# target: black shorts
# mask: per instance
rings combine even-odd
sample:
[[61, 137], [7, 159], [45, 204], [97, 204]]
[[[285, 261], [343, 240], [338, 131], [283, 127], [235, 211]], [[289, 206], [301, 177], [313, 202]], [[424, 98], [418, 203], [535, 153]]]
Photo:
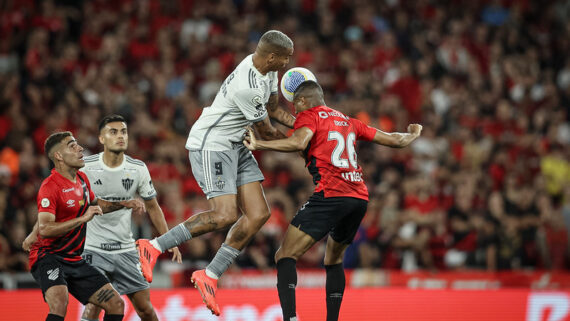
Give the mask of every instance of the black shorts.
[[88, 303], [89, 298], [98, 290], [103, 286], [109, 282], [108, 278], [82, 259], [76, 262], [69, 262], [58, 256], [48, 254], [37, 261], [32, 268], [31, 272], [34, 278], [39, 284], [45, 299], [45, 293], [50, 287], [58, 285], [66, 285], [70, 293], [80, 302], [84, 305]]
[[325, 198], [322, 192], [318, 192], [313, 194], [292, 219], [291, 224], [307, 234], [317, 241], [321, 240], [325, 236], [329, 233], [333, 240], [342, 244], [350, 244], [354, 238], [367, 209], [368, 201], [361, 199], [350, 197], [335, 197]]

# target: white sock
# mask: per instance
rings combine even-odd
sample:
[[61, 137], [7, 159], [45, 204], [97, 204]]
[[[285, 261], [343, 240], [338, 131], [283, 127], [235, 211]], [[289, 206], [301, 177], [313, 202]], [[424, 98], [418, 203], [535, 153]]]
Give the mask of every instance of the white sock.
[[150, 243], [158, 250], [162, 253], [163, 251], [164, 253], [164, 251], [159, 244], [156, 238], [151, 240], [150, 239]]
[[214, 279], [216, 279], [217, 281], [218, 277], [215, 273], [214, 273], [208, 269], [206, 267], [205, 271], [206, 275], [211, 278]]

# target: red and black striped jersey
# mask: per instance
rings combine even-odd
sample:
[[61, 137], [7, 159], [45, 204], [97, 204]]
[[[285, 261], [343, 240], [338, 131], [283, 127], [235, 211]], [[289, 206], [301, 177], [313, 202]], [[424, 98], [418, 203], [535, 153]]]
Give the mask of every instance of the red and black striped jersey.
[[315, 106], [298, 114], [294, 127], [295, 130], [305, 127], [313, 131], [313, 136], [305, 152], [308, 170], [313, 175], [313, 180], [316, 185], [315, 192], [323, 191], [325, 197], [351, 197], [368, 200], [368, 190], [362, 178], [362, 168], [358, 165], [355, 145], [357, 140], [371, 141], [376, 133], [376, 129], [366, 125], [359, 120], [351, 118], [337, 111], [326, 106]]
[[[53, 169], [50, 176], [44, 180], [39, 190], [37, 198], [38, 213], [43, 212], [54, 213], [56, 222], [64, 222], [83, 215], [95, 197], [87, 177], [84, 172], [77, 172], [75, 183], [69, 180]], [[48, 254], [55, 254], [67, 261], [79, 261], [85, 244], [86, 224], [82, 225], [61, 236], [50, 238], [43, 238], [38, 235], [38, 240], [31, 248], [29, 256], [29, 264], [30, 268], [34, 265], [37, 260]]]

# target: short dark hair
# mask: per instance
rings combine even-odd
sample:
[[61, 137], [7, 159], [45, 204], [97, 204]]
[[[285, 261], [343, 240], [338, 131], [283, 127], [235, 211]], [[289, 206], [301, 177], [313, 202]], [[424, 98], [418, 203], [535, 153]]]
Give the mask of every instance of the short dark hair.
[[322, 97], [323, 95], [323, 91], [321, 86], [316, 82], [312, 80], [308, 80], [303, 82], [295, 89], [294, 95], [294, 99], [295, 98], [302, 95], [306, 91], [314, 91]]
[[65, 131], [63, 132], [56, 132], [52, 134], [45, 140], [44, 147], [44, 151], [47, 157], [53, 162], [53, 157], [52, 152], [51, 154], [53, 148], [67, 137], [74, 135], [69, 131]]
[[115, 122], [122, 122], [126, 123], [126, 121], [123, 116], [116, 114], [111, 114], [106, 116], [102, 119], [101, 120], [99, 124], [99, 133], [108, 123]]
[[268, 53], [285, 54], [287, 49], [292, 49], [294, 45], [292, 40], [288, 36], [282, 32], [277, 30], [269, 30], [263, 34], [258, 43], [258, 48], [262, 48], [261, 50], [265, 51]]

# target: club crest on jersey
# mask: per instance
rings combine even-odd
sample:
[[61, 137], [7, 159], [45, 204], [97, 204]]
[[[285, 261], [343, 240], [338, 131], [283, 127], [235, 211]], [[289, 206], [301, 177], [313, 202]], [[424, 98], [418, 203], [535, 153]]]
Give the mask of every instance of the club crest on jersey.
[[48, 278], [49, 280], [54, 281], [58, 278], [59, 272], [59, 268], [55, 268], [57, 269], [51, 269], [47, 271]]
[[122, 184], [126, 191], [129, 191], [130, 189], [133, 185], [134, 181], [133, 179], [125, 178], [126, 179], [122, 179]]
[[225, 186], [225, 181], [221, 180], [221, 177], [218, 177], [216, 182], [214, 183], [216, 187], [220, 190], [223, 190]]
[[41, 201], [41, 206], [45, 208], [49, 207], [50, 206], [50, 202], [48, 198], [43, 198]]

